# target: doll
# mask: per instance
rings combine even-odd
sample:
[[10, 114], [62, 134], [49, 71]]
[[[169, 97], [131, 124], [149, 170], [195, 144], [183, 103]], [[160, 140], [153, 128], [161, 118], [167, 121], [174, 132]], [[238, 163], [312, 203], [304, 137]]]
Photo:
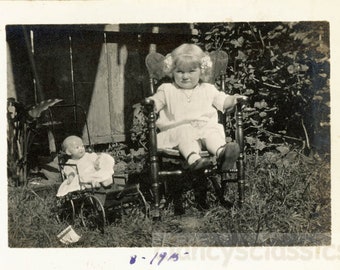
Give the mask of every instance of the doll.
[[[107, 187], [113, 184], [112, 176], [114, 172], [114, 168], [115, 160], [108, 154], [104, 153], [98, 154], [85, 152], [84, 145], [82, 139], [76, 136], [69, 136], [62, 142], [62, 149], [70, 158], [66, 163], [63, 170], [65, 177], [65, 179], [59, 188], [57, 195], [59, 197], [63, 196], [70, 192], [90, 187], [98, 187], [102, 186]], [[77, 165], [75, 166], [67, 166], [69, 165]]]

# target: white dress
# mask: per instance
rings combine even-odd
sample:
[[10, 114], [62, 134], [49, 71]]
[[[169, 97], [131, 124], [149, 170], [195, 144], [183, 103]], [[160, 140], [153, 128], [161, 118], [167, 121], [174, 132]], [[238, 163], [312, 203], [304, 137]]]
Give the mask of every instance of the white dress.
[[223, 126], [218, 123], [218, 115], [217, 110], [223, 111], [224, 100], [229, 96], [223, 92], [219, 91], [214, 85], [207, 83], [202, 83], [198, 85], [191, 91], [181, 89], [170, 83], [165, 83], [160, 86], [155, 94], [151, 97], [155, 102], [156, 109], [159, 114], [156, 124], [160, 131], [157, 136], [157, 140], [158, 148], [172, 148], [178, 146], [182, 137], [184, 132], [189, 136], [195, 139], [201, 139], [213, 134], [217, 140], [220, 140], [222, 145], [225, 143], [225, 136]]
[[[67, 179], [61, 184], [58, 190], [57, 195], [59, 197], [64, 196], [68, 193], [74, 191], [83, 189], [97, 183], [103, 182], [107, 182], [110, 178], [112, 183], [112, 176], [114, 173], [114, 166], [115, 162], [113, 158], [109, 154], [103, 153], [98, 155], [95, 153], [85, 153], [83, 157], [79, 160], [69, 159], [65, 164], [72, 164], [77, 166], [65, 166], [64, 171], [65, 175], [74, 174], [74, 178], [69, 185]], [[95, 170], [94, 163], [99, 156], [99, 170]]]

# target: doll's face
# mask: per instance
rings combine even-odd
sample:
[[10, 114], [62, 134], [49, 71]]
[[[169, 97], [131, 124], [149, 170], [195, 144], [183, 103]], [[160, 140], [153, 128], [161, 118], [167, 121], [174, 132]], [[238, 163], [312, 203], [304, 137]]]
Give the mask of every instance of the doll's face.
[[186, 89], [193, 89], [198, 84], [200, 77], [201, 71], [199, 67], [176, 67], [173, 73], [175, 83], [181, 88]]
[[67, 146], [66, 153], [71, 156], [72, 159], [79, 159], [83, 157], [85, 153], [85, 148], [81, 139], [79, 138], [72, 138], [67, 144]]

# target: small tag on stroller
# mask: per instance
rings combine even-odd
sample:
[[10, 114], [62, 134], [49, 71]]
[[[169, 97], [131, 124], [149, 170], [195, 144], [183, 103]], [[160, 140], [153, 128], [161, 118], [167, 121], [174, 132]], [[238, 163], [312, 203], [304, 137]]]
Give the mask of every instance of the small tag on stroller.
[[58, 238], [62, 243], [67, 244], [73, 243], [77, 242], [80, 238], [82, 236], [80, 236], [76, 233], [71, 225], [70, 225], [57, 235]]

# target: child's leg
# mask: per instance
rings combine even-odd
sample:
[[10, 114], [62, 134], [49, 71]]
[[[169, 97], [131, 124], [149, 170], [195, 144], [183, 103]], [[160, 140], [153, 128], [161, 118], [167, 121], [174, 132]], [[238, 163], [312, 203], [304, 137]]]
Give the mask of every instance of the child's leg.
[[183, 138], [183, 140], [179, 143], [178, 148], [180, 152], [183, 156], [186, 160], [187, 159], [189, 165], [193, 164], [196, 160], [200, 159], [201, 157], [199, 154], [201, 149], [199, 144], [197, 140], [195, 140], [188, 138]]
[[226, 144], [225, 137], [220, 134], [221, 133], [216, 130], [211, 130], [211, 132], [207, 132], [205, 137], [203, 140], [205, 146], [209, 152], [210, 153], [214, 155], [218, 156], [220, 151], [221, 151]]
[[188, 169], [193, 171], [202, 169], [207, 167], [211, 165], [210, 159], [202, 158], [199, 154], [201, 150], [201, 145], [199, 141], [199, 135], [196, 129], [195, 129], [190, 125], [183, 125], [176, 128], [171, 132], [170, 139], [176, 142], [179, 150], [182, 155], [187, 161], [189, 165]]
[[193, 128], [189, 125], [182, 125], [184, 126], [177, 127], [175, 133], [175, 139], [178, 143], [178, 148], [183, 157], [188, 161], [189, 165], [193, 164], [195, 161], [201, 158], [199, 154], [201, 150], [201, 147]]

